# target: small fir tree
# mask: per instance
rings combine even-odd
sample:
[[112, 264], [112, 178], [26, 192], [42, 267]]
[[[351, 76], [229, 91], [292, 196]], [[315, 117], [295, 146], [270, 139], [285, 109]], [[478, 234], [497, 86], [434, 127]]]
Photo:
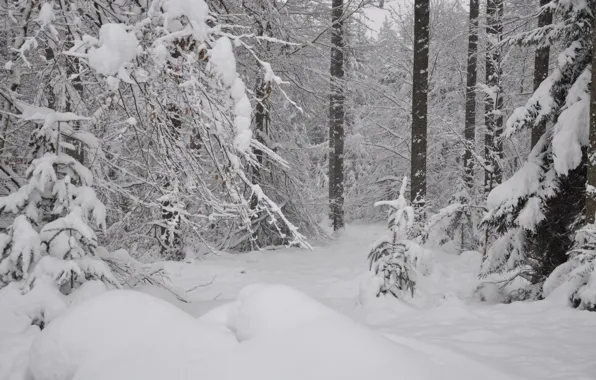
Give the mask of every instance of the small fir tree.
[[416, 278], [408, 252], [410, 247], [404, 240], [408, 231], [412, 226], [414, 219], [414, 209], [408, 203], [404, 196], [407, 185], [407, 177], [404, 177], [398, 199], [391, 201], [384, 201], [376, 202], [375, 206], [389, 205], [391, 208], [388, 225], [391, 235], [391, 239], [384, 239], [375, 244], [368, 255], [369, 263], [369, 269], [382, 279], [377, 296], [388, 293], [398, 298], [402, 298], [408, 290], [413, 298]]
[[36, 134], [54, 137], [37, 141], [51, 142], [52, 147], [38, 146], [35, 152], [50, 151], [32, 161], [26, 173], [27, 181], [18, 191], [0, 199], [0, 213], [11, 213], [17, 216], [7, 234], [0, 234], [0, 286], [13, 281], [24, 281], [25, 290], [29, 290], [41, 281], [54, 283], [63, 294], [68, 294], [87, 280], [99, 280], [112, 287], [119, 287], [107, 264], [97, 256], [98, 239], [92, 227], [105, 231], [106, 209], [92, 188], [93, 177], [90, 171], [79, 162], [60, 150], [60, 125], [81, 118], [71, 113], [61, 113], [45, 109], [33, 119], [42, 125]]

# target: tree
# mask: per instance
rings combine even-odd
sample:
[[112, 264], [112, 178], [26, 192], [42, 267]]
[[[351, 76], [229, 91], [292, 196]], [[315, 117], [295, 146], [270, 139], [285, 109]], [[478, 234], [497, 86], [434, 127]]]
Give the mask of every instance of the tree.
[[464, 168], [464, 179], [469, 191], [474, 187], [474, 172], [473, 151], [475, 148], [475, 143], [476, 105], [477, 64], [478, 40], [478, 28], [479, 6], [479, 0], [470, 0], [469, 7], [469, 27], [468, 42], [467, 65], [466, 94], [465, 123], [465, 128], [464, 135], [466, 143], [463, 160]]
[[106, 209], [92, 188], [93, 177], [90, 171], [75, 159], [64, 152], [60, 142], [61, 128], [71, 128], [70, 123], [87, 119], [72, 113], [59, 113], [46, 108], [33, 107], [20, 102], [19, 107], [23, 116], [39, 125], [37, 134], [45, 137], [37, 140], [43, 142], [38, 150], [46, 152], [39, 158], [33, 160], [27, 172], [28, 181], [16, 192], [0, 199], [0, 212], [10, 212], [16, 216], [8, 234], [0, 234], [0, 286], [13, 281], [23, 281], [27, 291], [40, 283], [57, 287], [64, 294], [68, 294], [87, 280], [99, 280], [111, 287], [121, 287], [109, 267], [97, 254], [98, 239], [91, 225], [105, 232]]
[[596, 217], [596, 27], [593, 27], [592, 34], [592, 51], [591, 74], [590, 99], [589, 120], [589, 143], [587, 149], [587, 178], [586, 195], [585, 220], [587, 224], [594, 224]]
[[422, 206], [426, 201], [427, 130], [428, 84], [429, 44], [430, 0], [416, 0], [414, 4], [414, 52], [413, 65], [412, 106], [411, 165], [411, 199], [413, 203]]
[[329, 100], [329, 189], [330, 215], [334, 231], [341, 230], [344, 226], [344, 157], [344, 124], [345, 120], [344, 99], [344, 51], [344, 7], [343, 0], [332, 0], [331, 51], [330, 76], [331, 84]]
[[486, 54], [485, 71], [486, 78], [485, 89], [485, 123], [486, 127], [485, 144], [485, 154], [487, 166], [490, 170], [485, 170], [485, 191], [490, 192], [494, 186], [502, 181], [502, 174], [501, 163], [503, 156], [503, 147], [501, 137], [503, 125], [503, 103], [501, 77], [501, 48], [499, 45], [502, 37], [503, 27], [502, 21], [503, 15], [503, 0], [487, 0]]
[[542, 284], [557, 267], [569, 259], [568, 252], [572, 249], [575, 233], [583, 223], [583, 212], [586, 202], [586, 180], [587, 148], [589, 144], [589, 115], [592, 50], [591, 37], [596, 6], [593, 1], [581, 4], [560, 0], [550, 2], [554, 14], [561, 19], [555, 26], [544, 26], [511, 37], [503, 43], [535, 44], [544, 45], [560, 43], [563, 49], [551, 74], [545, 79], [523, 107], [516, 109], [507, 121], [505, 136], [509, 136], [524, 128], [532, 128], [544, 121], [553, 121], [531, 152], [526, 163], [509, 179], [496, 187], [488, 196], [487, 205], [489, 210], [484, 222], [499, 235], [489, 248], [482, 266], [483, 277], [495, 273], [507, 273], [515, 277], [519, 276], [526, 280], [516, 298], [540, 297]]
[[[550, 54], [550, 47], [549, 44], [538, 46], [536, 48], [534, 60], [534, 91], [536, 91], [542, 82], [548, 77]], [[546, 27], [552, 23], [552, 13], [550, 7], [546, 6], [550, 3], [550, 0], [540, 0], [540, 13], [538, 17], [538, 28]], [[533, 127], [531, 131], [531, 147], [534, 147], [547, 129], [545, 125], [546, 119], [539, 124]]]
[[[245, 249], [253, 245], [233, 244], [254, 237], [253, 225], [256, 219], [264, 220], [284, 244], [295, 244], [294, 236], [298, 230], [283, 213], [277, 197], [250, 176], [253, 168], [289, 170], [288, 165], [273, 149], [265, 146], [251, 131], [252, 93], [246, 89], [236, 54], [250, 56], [251, 65], [258, 61], [261, 79], [266, 75], [274, 87], [282, 82], [267, 62], [260, 60], [251, 45], [267, 41], [270, 37], [251, 34], [236, 37], [223, 31], [226, 23], [235, 24], [235, 16], [217, 12], [227, 4], [208, 4], [202, 0], [160, 0], [149, 2], [126, 1], [115, 8], [109, 0], [81, 1], [75, 8], [69, 3], [45, 2], [40, 8], [31, 2], [12, 2], [0, 10], [7, 22], [3, 25], [15, 51], [5, 58], [7, 69], [0, 72], [3, 102], [12, 99], [10, 84], [20, 77], [17, 97], [39, 106], [88, 116], [93, 120], [77, 132], [75, 122], [68, 134], [81, 139], [92, 131], [103, 150], [85, 149], [85, 159], [96, 178], [96, 190], [109, 209], [106, 244], [124, 244], [142, 251], [155, 251], [170, 259], [180, 259], [187, 248], [204, 252], [215, 249]], [[28, 139], [34, 129], [31, 122], [23, 122], [23, 127], [5, 136], [3, 153], [23, 158], [22, 141]], [[78, 145], [67, 141], [70, 137], [63, 133], [62, 139], [67, 150]], [[17, 109], [11, 102], [9, 111], [13, 116]]]
[[380, 280], [376, 296], [383, 294], [390, 294], [397, 298], [402, 298], [408, 290], [413, 298], [415, 288], [416, 274], [414, 267], [418, 259], [420, 248], [414, 243], [404, 240], [408, 231], [413, 225], [415, 212], [413, 208], [409, 206], [405, 196], [408, 179], [404, 176], [399, 195], [396, 200], [375, 202], [375, 206], [389, 205], [391, 209], [389, 216], [388, 227], [391, 232], [391, 239], [383, 239], [375, 244], [368, 255], [369, 263], [369, 270], [373, 270]]

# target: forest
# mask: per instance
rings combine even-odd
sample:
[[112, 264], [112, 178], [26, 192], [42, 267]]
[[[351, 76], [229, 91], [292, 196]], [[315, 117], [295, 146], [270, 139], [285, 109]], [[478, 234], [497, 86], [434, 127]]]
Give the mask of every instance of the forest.
[[0, 349], [0, 380], [225, 379], [363, 380], [378, 377], [423, 380], [446, 379], [593, 379], [596, 296], [596, 76], [591, 69], [596, 63], [596, 0], [0, 0]]

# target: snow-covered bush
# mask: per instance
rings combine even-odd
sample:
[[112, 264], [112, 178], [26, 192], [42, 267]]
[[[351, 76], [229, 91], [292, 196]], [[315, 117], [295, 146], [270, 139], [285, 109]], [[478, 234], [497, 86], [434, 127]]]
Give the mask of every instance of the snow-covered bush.
[[391, 201], [376, 201], [375, 206], [387, 205], [391, 207], [389, 218], [388, 227], [391, 232], [391, 238], [385, 238], [374, 244], [368, 255], [369, 263], [369, 269], [375, 273], [380, 279], [377, 295], [389, 293], [398, 298], [402, 298], [408, 291], [413, 297], [416, 279], [416, 274], [413, 267], [413, 258], [410, 252], [410, 242], [404, 240], [408, 230], [414, 222], [414, 209], [407, 202], [404, 196], [408, 180], [404, 176], [398, 199]]
[[590, 224], [579, 230], [576, 236], [576, 245], [569, 253], [569, 260], [555, 269], [544, 283], [543, 290], [544, 297], [547, 297], [554, 293], [559, 288], [569, 300], [572, 306], [578, 308], [592, 311], [596, 311], [596, 225]]
[[33, 160], [26, 173], [27, 181], [18, 191], [0, 199], [0, 212], [16, 214], [13, 223], [7, 234], [0, 233], [0, 285], [13, 281], [24, 281], [25, 289], [31, 289], [37, 282], [48, 280], [53, 283], [66, 295], [87, 280], [99, 280], [112, 287], [118, 287], [119, 283], [113, 276], [108, 266], [96, 254], [98, 243], [97, 237], [92, 227], [105, 231], [106, 208], [93, 191], [93, 177], [90, 171], [74, 158], [61, 151], [59, 124], [81, 119], [75, 115], [44, 111], [44, 117], [39, 121], [41, 125], [36, 135], [44, 135], [57, 138], [50, 138], [54, 152], [49, 152], [38, 158]]

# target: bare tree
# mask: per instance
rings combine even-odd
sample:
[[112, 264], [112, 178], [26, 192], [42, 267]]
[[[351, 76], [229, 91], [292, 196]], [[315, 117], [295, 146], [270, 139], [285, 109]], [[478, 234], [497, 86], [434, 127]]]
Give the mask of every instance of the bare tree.
[[412, 203], [421, 206], [425, 203], [426, 193], [426, 177], [427, 143], [428, 71], [429, 44], [430, 0], [416, 0], [414, 12], [414, 49], [413, 72], [412, 115], [412, 126], [411, 143], [412, 147], [411, 170], [411, 197]]
[[343, 208], [344, 200], [344, 180], [343, 165], [344, 143], [344, 126], [345, 118], [343, 81], [344, 75], [344, 5], [343, 0], [332, 0], [332, 9], [331, 48], [330, 76], [331, 84], [329, 103], [329, 194], [330, 214], [334, 231], [344, 228], [344, 212]]
[[466, 143], [464, 155], [464, 181], [470, 190], [473, 186], [473, 152], [475, 145], [476, 101], [477, 67], [478, 33], [479, 0], [470, 0], [468, 48], [467, 59], [466, 103], [465, 114], [465, 128], [464, 135]]

